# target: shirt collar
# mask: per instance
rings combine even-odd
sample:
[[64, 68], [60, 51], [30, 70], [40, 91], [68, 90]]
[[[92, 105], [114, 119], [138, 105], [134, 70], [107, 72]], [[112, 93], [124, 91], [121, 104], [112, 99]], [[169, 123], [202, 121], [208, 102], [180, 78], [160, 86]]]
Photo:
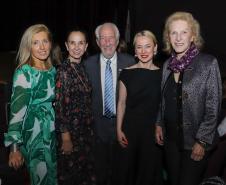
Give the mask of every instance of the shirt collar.
[[101, 54], [101, 61], [104, 61], [105, 63], [109, 60], [111, 60], [111, 61], [113, 65], [116, 64], [117, 54], [117, 52], [115, 52], [112, 58], [109, 59], [105, 58], [103, 54]]

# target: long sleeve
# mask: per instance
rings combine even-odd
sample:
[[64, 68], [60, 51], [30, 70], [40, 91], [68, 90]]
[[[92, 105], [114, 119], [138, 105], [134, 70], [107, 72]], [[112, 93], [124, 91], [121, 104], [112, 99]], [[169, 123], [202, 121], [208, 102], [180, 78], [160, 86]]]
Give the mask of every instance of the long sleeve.
[[60, 67], [57, 71], [56, 80], [56, 90], [55, 88], [56, 96], [55, 108], [56, 118], [56, 130], [60, 131], [61, 132], [66, 132], [70, 130], [70, 109], [71, 104], [70, 97], [70, 80], [71, 80], [68, 75], [67, 71]]
[[23, 143], [22, 133], [23, 123], [25, 118], [26, 120], [26, 114], [30, 100], [31, 96], [31, 86], [32, 82], [31, 74], [27, 71], [26, 71], [21, 68], [15, 71], [13, 79], [13, 83], [11, 99], [10, 110], [10, 119], [8, 128], [8, 132], [5, 135], [5, 146], [8, 146], [12, 144], [19, 144]]
[[209, 75], [207, 79], [206, 86], [206, 94], [205, 111], [204, 118], [200, 126], [196, 135], [196, 138], [200, 140], [204, 141], [212, 145], [212, 141], [214, 137], [215, 131], [217, 125], [220, 108], [222, 96], [222, 90], [220, 73], [218, 65], [216, 59], [215, 59], [209, 69]]

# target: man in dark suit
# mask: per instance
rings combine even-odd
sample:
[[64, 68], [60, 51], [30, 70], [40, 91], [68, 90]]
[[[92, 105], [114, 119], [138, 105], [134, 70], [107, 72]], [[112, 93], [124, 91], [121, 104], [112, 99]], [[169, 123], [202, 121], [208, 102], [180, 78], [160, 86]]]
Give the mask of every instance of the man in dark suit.
[[[105, 23], [98, 26], [95, 31], [97, 45], [98, 45], [102, 53], [89, 57], [85, 62], [85, 66], [90, 80], [92, 84], [93, 91], [92, 92], [92, 104], [93, 108], [95, 132], [96, 136], [95, 151], [94, 153], [95, 157], [96, 169], [97, 181], [97, 185], [108, 185], [109, 183], [113, 185], [112, 181], [112, 170], [117, 162], [116, 159], [116, 153], [113, 153], [114, 147], [116, 143], [116, 107], [118, 92], [118, 87], [117, 82], [118, 76], [121, 70], [135, 63], [135, 61], [133, 57], [127, 54], [118, 53], [116, 52], [117, 46], [119, 42], [119, 31], [116, 25], [112, 23]], [[109, 80], [110, 82], [110, 88], [109, 85]], [[108, 76], [110, 73], [110, 77]]]

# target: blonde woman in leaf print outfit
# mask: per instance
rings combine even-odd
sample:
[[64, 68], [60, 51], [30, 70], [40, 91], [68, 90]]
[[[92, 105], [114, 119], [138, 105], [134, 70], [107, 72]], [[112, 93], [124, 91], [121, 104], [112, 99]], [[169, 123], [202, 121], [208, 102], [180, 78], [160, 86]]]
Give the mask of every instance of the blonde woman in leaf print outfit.
[[11, 150], [9, 156], [9, 165], [16, 169], [20, 167], [25, 160], [25, 162], [29, 171], [31, 183], [33, 185], [56, 185], [56, 161], [54, 124], [55, 116], [54, 111], [52, 106], [52, 102], [54, 98], [55, 78], [56, 69], [52, 66], [50, 57], [51, 45], [51, 35], [47, 27], [41, 24], [37, 24], [30, 27], [26, 30], [22, 37], [17, 57], [19, 64], [14, 74], [13, 83], [10, 112], [10, 120], [8, 132], [5, 136], [5, 146], [11, 146]]

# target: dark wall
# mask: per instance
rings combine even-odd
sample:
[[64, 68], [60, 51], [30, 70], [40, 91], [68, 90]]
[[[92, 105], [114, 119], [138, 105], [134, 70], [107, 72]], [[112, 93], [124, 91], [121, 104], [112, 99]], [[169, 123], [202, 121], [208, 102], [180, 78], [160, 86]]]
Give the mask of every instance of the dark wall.
[[[97, 49], [95, 43], [94, 31], [97, 25], [106, 21], [112, 21], [118, 25], [121, 34], [123, 38], [126, 24], [127, 9], [130, 8], [131, 41], [136, 32], [143, 29], [150, 29], [155, 33], [159, 42], [159, 56], [165, 56], [161, 53], [162, 43], [162, 33], [164, 22], [167, 16], [176, 11], [190, 11], [200, 23], [203, 37], [205, 41], [205, 46], [204, 50], [215, 55], [219, 60], [223, 72], [226, 71], [226, 25], [225, 21], [226, 15], [226, 8], [221, 0], [209, 1], [187, 0], [64, 0], [23, 0], [15, 1], [9, 0], [4, 2], [4, 6], [0, 6], [0, 21], [1, 25], [0, 34], [0, 51], [6, 51], [17, 50], [20, 38], [26, 28], [31, 25], [37, 23], [44, 23], [52, 30], [55, 41], [59, 42], [64, 51], [64, 41], [67, 31], [73, 27], [79, 27], [86, 30], [88, 32], [89, 42], [89, 50], [90, 54], [95, 53]], [[130, 43], [131, 53], [133, 52], [133, 48]]]
[[29, 26], [33, 24], [39, 23], [43, 23], [47, 25], [51, 30], [53, 34], [55, 41], [59, 42], [64, 49], [64, 41], [67, 31], [75, 27], [78, 28], [85, 29], [88, 33], [89, 39], [92, 45], [93, 44], [94, 36], [94, 31], [97, 25], [106, 21], [111, 21], [117, 24], [121, 32], [124, 30], [128, 3], [128, 0], [63, 0], [24, 0], [14, 1], [8, 0], [10, 1], [4, 2], [4, 6], [0, 6], [0, 21], [1, 25], [0, 34], [2, 38], [0, 44], [0, 51], [17, 50], [18, 45], [21, 37], [25, 29]]
[[133, 34], [140, 30], [145, 29], [149, 29], [154, 32], [159, 42], [159, 48], [161, 51], [162, 45], [162, 33], [165, 20], [167, 16], [176, 11], [187, 11], [193, 14], [196, 19], [200, 22], [201, 30], [202, 35], [205, 41], [204, 50], [205, 51], [215, 55], [218, 59], [221, 67], [222, 75], [226, 70], [225, 64], [226, 66], [226, 20], [225, 22], [226, 14], [226, 6], [223, 5], [223, 1], [218, 0], [212, 1], [185, 0], [131, 0], [129, 6], [131, 10], [132, 19], [131, 23], [132, 27], [132, 32]]

